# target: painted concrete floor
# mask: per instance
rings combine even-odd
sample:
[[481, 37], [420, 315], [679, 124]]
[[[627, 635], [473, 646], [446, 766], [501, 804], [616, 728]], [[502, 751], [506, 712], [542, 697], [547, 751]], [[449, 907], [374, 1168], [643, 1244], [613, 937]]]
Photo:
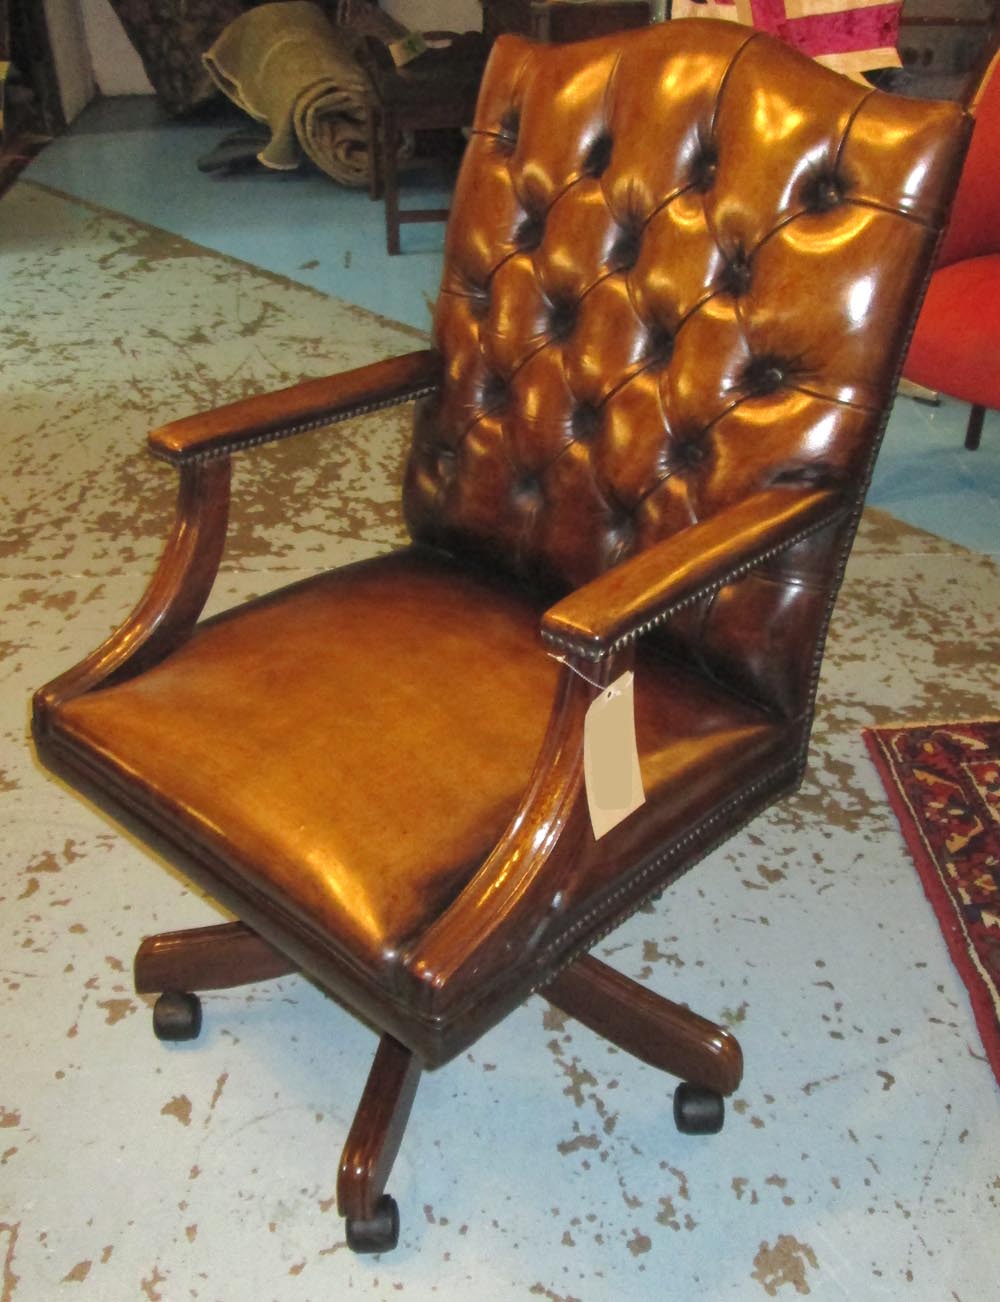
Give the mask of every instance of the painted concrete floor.
[[[243, 120], [235, 115], [208, 124], [170, 124], [150, 97], [95, 101], [70, 130], [41, 153], [26, 172], [27, 177], [126, 214], [397, 321], [428, 330], [440, 275], [443, 225], [417, 224], [402, 227], [403, 255], [389, 259], [385, 252], [381, 206], [316, 174], [247, 173], [225, 177], [200, 174], [195, 163]], [[868, 500], [904, 520], [976, 550], [1000, 555], [1000, 413], [989, 411], [979, 452], [969, 453], [962, 447], [968, 407], [947, 398], [935, 409], [901, 397], [891, 418]], [[421, 203], [447, 203], [447, 191], [422, 191]], [[433, 180], [417, 176], [408, 183], [409, 193]]]
[[[0, 852], [0, 1292], [3, 1302], [45, 1302], [52, 1298], [308, 1302], [331, 1298], [682, 1302], [792, 1298], [981, 1302], [994, 1296], [1000, 1220], [1000, 1097], [958, 980], [859, 736], [865, 723], [996, 714], [1000, 700], [1000, 573], [983, 551], [996, 552], [995, 422], [984, 430], [984, 455], [961, 450], [961, 412], [901, 405], [896, 416], [906, 457], [888, 459], [891, 510], [933, 509], [932, 537], [870, 512], [849, 569], [824, 669], [810, 774], [801, 793], [757, 822], [599, 946], [601, 958], [738, 1030], [749, 1066], [722, 1136], [707, 1142], [676, 1135], [668, 1114], [671, 1084], [533, 999], [458, 1061], [424, 1080], [391, 1186], [404, 1215], [400, 1249], [379, 1259], [352, 1258], [331, 1203], [337, 1159], [374, 1045], [374, 1036], [298, 978], [206, 998], [206, 1031], [195, 1045], [159, 1047], [128, 981], [131, 952], [148, 931], [216, 920], [217, 912], [170, 867], [38, 769], [26, 740], [28, 692], [90, 649], [133, 602], [158, 551], [173, 478], [141, 453], [144, 430], [170, 415], [412, 347], [422, 294], [433, 295], [438, 252], [387, 260], [365, 196], [323, 195], [324, 210], [354, 204], [351, 253], [363, 248], [369, 273], [351, 290], [317, 287], [411, 324], [399, 327], [316, 291], [266, 260], [302, 236], [282, 202], [269, 234], [258, 198], [210, 219], [219, 254], [120, 217], [169, 171], [150, 141], [146, 167], [105, 141], [104, 173], [41, 174], [59, 161], [53, 145], [27, 175], [63, 190], [94, 184], [100, 208], [63, 200], [28, 180], [0, 202], [0, 335], [8, 379], [0, 438], [6, 543], [0, 555], [0, 600], [6, 639], [0, 698], [0, 787], [6, 833]], [[234, 534], [215, 607], [395, 544], [402, 534], [390, 510], [407, 432], [401, 411], [266, 451], [238, 467]], [[972, 515], [984, 544], [972, 553], [948, 542]], [[143, 218], [164, 229], [187, 219], [180, 190], [171, 211]], [[258, 232], [231, 261], [229, 226]], [[368, 301], [387, 292], [408, 299], [407, 312]], [[311, 235], [288, 260], [312, 261]], [[213, 184], [191, 169], [175, 186]]]

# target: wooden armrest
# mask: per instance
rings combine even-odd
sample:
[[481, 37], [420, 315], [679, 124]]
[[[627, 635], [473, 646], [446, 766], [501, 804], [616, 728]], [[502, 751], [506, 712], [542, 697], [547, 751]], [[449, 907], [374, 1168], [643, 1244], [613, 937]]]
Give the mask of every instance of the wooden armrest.
[[135, 610], [105, 642], [79, 664], [40, 690], [35, 696], [35, 727], [42, 732], [53, 709], [60, 703], [105, 684], [136, 673], [165, 656], [190, 634], [210, 593], [223, 552], [228, 518], [230, 471], [230, 453], [414, 398], [437, 387], [441, 361], [434, 351], [424, 350], [245, 400], [163, 426], [148, 437], [152, 452], [178, 467], [180, 478], [174, 527], [153, 578]]
[[[475, 999], [507, 965], [513, 948], [522, 956], [539, 941], [546, 924], [562, 908], [561, 882], [574, 872], [574, 851], [584, 834], [588, 817], [583, 792], [583, 730], [586, 711], [597, 688], [564, 665], [557, 684], [547, 730], [519, 808], [490, 855], [444, 913], [400, 960], [416, 984], [413, 993], [428, 1016]], [[613, 656], [596, 671], [600, 679], [613, 677], [615, 660]]]
[[206, 464], [192, 463], [180, 466], [178, 493], [173, 528], [156, 570], [137, 606], [105, 642], [78, 664], [39, 690], [34, 697], [34, 725], [37, 736], [45, 732], [52, 711], [60, 704], [117, 679], [135, 673], [162, 658], [188, 636], [208, 599], [223, 553], [228, 521], [231, 462], [224, 457]]
[[567, 596], [543, 616], [543, 637], [549, 644], [577, 657], [598, 662], [585, 680], [567, 663], [560, 679], [549, 722], [529, 786], [506, 832], [473, 878], [402, 961], [419, 989], [418, 998], [428, 1016], [457, 1006], [471, 997], [485, 997], [514, 949], [522, 956], [540, 941], [548, 924], [564, 906], [563, 887], [575, 872], [575, 853], [589, 821], [583, 796], [583, 725], [587, 708], [600, 686], [614, 678], [631, 654], [630, 643], [685, 602], [712, 591], [845, 514], [849, 508], [838, 491], [790, 486], [767, 490], [651, 548]]
[[168, 423], [150, 432], [148, 443], [153, 455], [176, 465], [220, 456], [280, 439], [419, 397], [434, 390], [439, 384], [441, 369], [440, 356], [429, 348], [334, 375], [306, 381], [284, 389], [246, 399]]
[[777, 487], [765, 490], [645, 550], [566, 596], [543, 615], [541, 638], [554, 649], [595, 661], [617, 651], [686, 605], [736, 579], [765, 560], [834, 521], [848, 509], [837, 490], [794, 487]]

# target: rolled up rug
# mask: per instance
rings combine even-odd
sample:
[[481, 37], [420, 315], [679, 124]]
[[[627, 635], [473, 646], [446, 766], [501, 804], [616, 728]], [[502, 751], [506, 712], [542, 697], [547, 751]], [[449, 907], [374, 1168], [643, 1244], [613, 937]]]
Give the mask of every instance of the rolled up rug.
[[277, 170], [293, 170], [301, 164], [304, 154], [337, 182], [354, 188], [367, 185], [369, 170], [364, 104], [368, 81], [354, 54], [359, 39], [356, 33], [334, 26], [318, 6], [305, 0], [288, 0], [251, 9], [229, 25], [202, 58], [215, 84], [244, 111], [270, 128], [271, 138], [257, 156], [262, 165]]

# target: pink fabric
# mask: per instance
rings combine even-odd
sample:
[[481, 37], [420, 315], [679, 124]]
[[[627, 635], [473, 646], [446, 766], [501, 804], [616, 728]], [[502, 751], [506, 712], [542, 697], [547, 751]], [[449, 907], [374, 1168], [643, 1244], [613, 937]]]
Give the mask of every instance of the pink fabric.
[[840, 55], [860, 49], [879, 49], [896, 46], [900, 29], [901, 0], [890, 4], [866, 5], [853, 9], [845, 9], [838, 13], [820, 13], [804, 18], [788, 18], [783, 0], [750, 0], [750, 9], [755, 27], [761, 31], [769, 31], [809, 55]]
[[672, 13], [674, 18], [701, 16], [740, 22], [769, 33], [831, 66], [856, 76], [865, 70], [900, 65], [896, 51], [902, 0], [890, 0], [886, 3], [867, 4], [857, 0], [823, 0], [822, 6], [807, 0], [673, 0]]
[[896, 47], [902, 3], [855, 7], [850, 0], [844, 0], [840, 11], [803, 17], [788, 17], [784, 0], [749, 0], [754, 27], [772, 33], [811, 56]]

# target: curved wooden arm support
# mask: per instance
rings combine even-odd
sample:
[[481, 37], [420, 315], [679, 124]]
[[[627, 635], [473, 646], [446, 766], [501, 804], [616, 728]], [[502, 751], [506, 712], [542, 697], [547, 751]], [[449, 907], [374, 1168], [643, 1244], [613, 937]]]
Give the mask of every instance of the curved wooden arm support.
[[[525, 796], [507, 830], [480, 869], [401, 965], [423, 985], [421, 1003], [432, 1014], [448, 1006], [452, 989], [468, 992], [489, 983], [488, 970], [502, 971], [513, 951], [521, 956], [538, 946], [565, 903], [561, 886], [573, 869], [574, 851], [589, 822], [583, 791], [583, 732], [585, 712], [598, 689], [566, 663], [559, 678], [548, 725]], [[597, 671], [588, 664], [588, 677], [603, 685], [625, 667], [619, 658], [608, 658]]]
[[135, 609], [111, 636], [82, 662], [41, 689], [35, 696], [35, 724], [43, 727], [49, 711], [57, 705], [107, 683], [135, 673], [162, 658], [188, 635], [201, 613], [216, 576], [225, 541], [229, 507], [230, 461], [225, 457], [209, 464], [191, 464], [181, 468], [174, 526], [152, 580]]
[[136, 673], [163, 657], [187, 636], [197, 620], [211, 590], [222, 556], [228, 520], [231, 453], [413, 399], [438, 387], [442, 364], [437, 352], [427, 349], [248, 399], [167, 424], [148, 435], [151, 453], [178, 466], [180, 481], [174, 527], [154, 577], [133, 613], [94, 653], [35, 694], [34, 715], [36, 731], [44, 730], [47, 714], [55, 706], [96, 687]]
[[427, 348], [330, 376], [306, 381], [281, 390], [255, 396], [168, 423], [150, 433], [148, 441], [152, 454], [175, 465], [224, 456], [414, 399], [437, 389], [441, 378], [441, 356]]
[[626, 646], [691, 603], [740, 578], [755, 567], [847, 514], [848, 506], [838, 492], [828, 489], [778, 487], [764, 490], [651, 547], [572, 592], [547, 611], [542, 622], [542, 638], [554, 648], [594, 661]]
[[421, 987], [418, 1000], [427, 1015], [455, 1010], [451, 990], [461, 990], [465, 999], [490, 988], [491, 973], [500, 974], [512, 953], [524, 954], [540, 945], [548, 926], [567, 903], [574, 856], [589, 823], [583, 791], [583, 720], [597, 689], [587, 679], [606, 684], [628, 667], [634, 642], [680, 606], [712, 592], [804, 538], [840, 519], [847, 509], [837, 491], [790, 486], [766, 490], [605, 573], [557, 603], [543, 617], [542, 638], [566, 658], [545, 737], [524, 800], [502, 839], [470, 882], [401, 964]]

